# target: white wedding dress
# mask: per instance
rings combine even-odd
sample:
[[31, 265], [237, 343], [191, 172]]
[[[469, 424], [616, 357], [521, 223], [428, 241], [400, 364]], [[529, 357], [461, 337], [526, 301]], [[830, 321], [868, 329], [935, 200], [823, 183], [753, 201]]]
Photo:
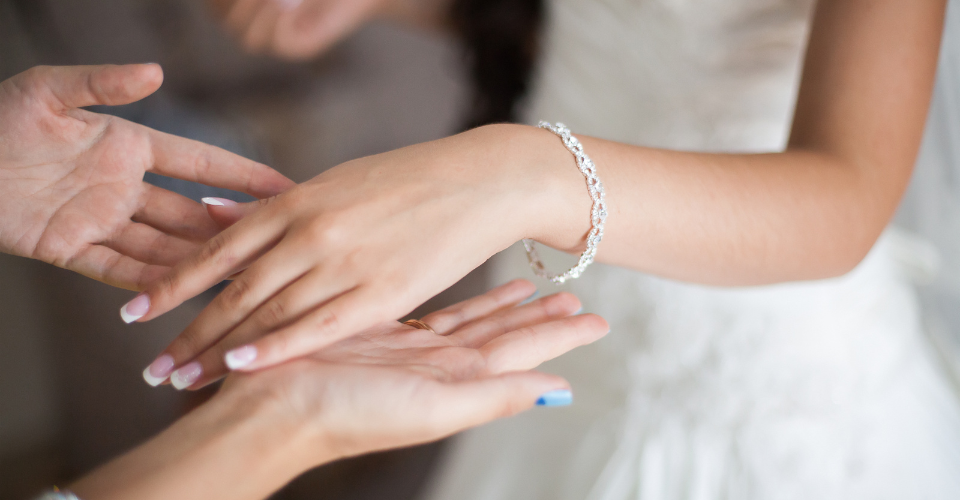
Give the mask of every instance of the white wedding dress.
[[[456, 439], [428, 497], [438, 500], [907, 499], [960, 499], [960, 399], [941, 342], [931, 342], [913, 281], [931, 276], [937, 261], [935, 248], [901, 230], [890, 229], [856, 271], [833, 280], [733, 289], [685, 284], [599, 264], [565, 287], [582, 298], [585, 310], [605, 316], [613, 327], [609, 337], [545, 365], [544, 370], [565, 375], [573, 385], [576, 402], [570, 408], [540, 409], [463, 434]], [[775, 151], [785, 146], [812, 6], [809, 0], [552, 0], [545, 56], [529, 118], [564, 122], [576, 132], [631, 143], [682, 150]], [[496, 282], [530, 274], [522, 250], [514, 247], [496, 258]], [[958, 214], [944, 219], [960, 221], [959, 181], [946, 186], [936, 174], [940, 205], [919, 195], [929, 213], [956, 207]], [[958, 232], [944, 240], [960, 257], [960, 224], [954, 224]], [[960, 77], [953, 77], [958, 86], [937, 88], [960, 96]], [[951, 276], [960, 291], [960, 269]], [[955, 100], [953, 117], [960, 116], [960, 100]]]

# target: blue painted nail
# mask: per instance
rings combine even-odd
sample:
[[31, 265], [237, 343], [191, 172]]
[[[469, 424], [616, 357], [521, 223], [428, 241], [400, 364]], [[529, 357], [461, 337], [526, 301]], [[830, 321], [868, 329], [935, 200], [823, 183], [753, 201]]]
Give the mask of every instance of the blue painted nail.
[[561, 389], [559, 390], [555, 390], [545, 393], [537, 400], [536, 405], [549, 407], [560, 406], [571, 406], [573, 399], [571, 390]]

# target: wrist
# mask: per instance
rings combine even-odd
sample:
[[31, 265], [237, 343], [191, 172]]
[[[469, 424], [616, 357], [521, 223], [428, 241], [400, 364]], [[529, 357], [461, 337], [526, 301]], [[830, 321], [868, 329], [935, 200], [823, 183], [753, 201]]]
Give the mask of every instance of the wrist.
[[236, 393], [218, 395], [177, 422], [159, 435], [80, 480], [70, 488], [82, 499], [105, 500], [132, 498], [147, 500], [171, 498], [213, 500], [217, 499], [250, 500], [265, 498], [312, 465], [308, 458], [316, 461], [316, 452], [309, 456], [304, 453], [296, 423], [279, 411], [279, 405], [272, 401], [243, 398]]
[[512, 243], [522, 238], [532, 239], [559, 250], [575, 253], [583, 250], [587, 234], [591, 227], [591, 199], [583, 176], [577, 166], [576, 159], [564, 146], [559, 137], [549, 131], [528, 125], [497, 124], [474, 129], [487, 135], [483, 140], [490, 145], [490, 157], [481, 168], [490, 168], [486, 165], [500, 165], [501, 169], [498, 173], [505, 181], [504, 189], [509, 192], [507, 203], [511, 221], [515, 221]]

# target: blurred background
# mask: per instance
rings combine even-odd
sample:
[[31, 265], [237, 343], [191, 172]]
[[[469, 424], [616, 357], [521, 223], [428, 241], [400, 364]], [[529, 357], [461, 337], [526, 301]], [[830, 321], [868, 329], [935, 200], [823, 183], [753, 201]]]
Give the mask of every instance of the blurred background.
[[[448, 135], [462, 128], [469, 99], [464, 51], [452, 36], [429, 34], [386, 23], [371, 23], [314, 61], [296, 64], [246, 55], [207, 10], [205, 2], [185, 0], [0, 0], [0, 81], [38, 64], [58, 65], [159, 62], [167, 75], [161, 91], [138, 104], [102, 110], [169, 133], [204, 141], [268, 164], [300, 183], [341, 162]], [[32, 261], [0, 254], [0, 499], [28, 498], [47, 486], [65, 483], [154, 434], [210, 395], [210, 391], [179, 393], [167, 387], [152, 389], [142, 381], [140, 372], [210, 299], [213, 291], [148, 324], [123, 325], [116, 311], [132, 294]], [[442, 443], [336, 463], [305, 475], [275, 497], [286, 499], [415, 499], [442, 449]], [[424, 307], [430, 310], [483, 290], [482, 269]], [[152, 178], [196, 200], [203, 196], [235, 196], [183, 182]]]

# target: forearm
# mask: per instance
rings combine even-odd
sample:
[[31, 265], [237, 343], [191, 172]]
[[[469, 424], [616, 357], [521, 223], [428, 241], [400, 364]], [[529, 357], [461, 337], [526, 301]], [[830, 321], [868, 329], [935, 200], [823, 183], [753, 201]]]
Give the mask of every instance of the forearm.
[[[867, 252], [890, 219], [909, 177], [910, 166], [874, 170], [822, 152], [797, 149], [775, 154], [735, 155], [687, 153], [650, 149], [581, 137], [586, 151], [594, 159], [606, 188], [609, 217], [597, 260], [671, 278], [720, 285], [745, 285], [834, 276], [850, 270]], [[557, 138], [548, 133], [541, 154], [553, 156], [553, 170], [566, 181], [549, 206], [556, 222], [540, 223], [548, 214], [540, 212], [531, 235], [552, 246], [573, 252], [581, 251], [589, 225], [590, 199], [571, 155], [562, 148]]]
[[81, 479], [70, 488], [83, 500], [111, 500], [115, 499], [162, 500], [173, 498], [181, 500], [259, 500], [268, 496], [304, 470], [314, 465], [319, 453], [307, 459], [296, 448], [298, 430], [284, 421], [283, 416], [266, 409], [268, 405], [258, 401], [241, 401], [234, 395], [223, 397], [219, 396], [194, 411], [154, 438]]
[[[944, 1], [916, 3], [903, 0], [850, 0], [819, 3], [814, 21], [789, 146], [783, 153], [756, 155], [682, 153], [637, 147], [580, 137], [606, 187], [609, 218], [597, 259], [673, 278], [719, 285], [742, 285], [833, 276], [848, 271], [865, 255], [889, 220], [907, 184], [920, 143], [936, 68], [944, 8]], [[535, 213], [528, 234], [561, 249], [576, 250], [589, 228], [589, 199], [570, 156], [548, 132], [517, 131], [526, 147], [517, 148], [517, 168], [529, 168], [551, 176], [543, 167], [548, 164], [567, 181], [545, 212]], [[566, 226], [545, 220], [545, 216], [566, 221]]]

